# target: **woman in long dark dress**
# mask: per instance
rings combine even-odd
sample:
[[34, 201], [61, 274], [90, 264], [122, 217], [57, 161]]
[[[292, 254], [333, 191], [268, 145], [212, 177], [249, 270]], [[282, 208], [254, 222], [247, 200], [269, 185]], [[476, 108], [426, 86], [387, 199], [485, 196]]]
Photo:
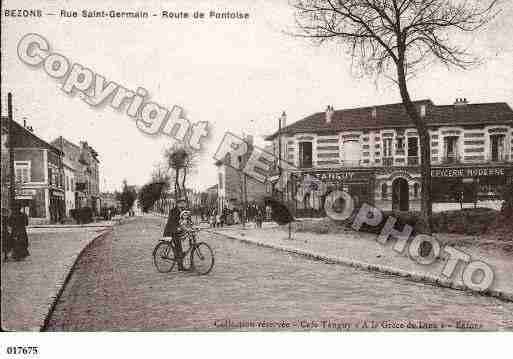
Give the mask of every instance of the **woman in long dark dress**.
[[2, 240], [2, 249], [4, 261], [8, 261], [8, 255], [12, 249], [12, 245], [11, 236], [8, 226], [8, 222], [9, 214], [7, 209], [6, 208], [2, 208], [1, 222]]
[[28, 238], [26, 228], [28, 224], [28, 218], [26, 214], [22, 212], [20, 207], [18, 207], [9, 218], [9, 225], [11, 228], [11, 237], [13, 249], [13, 258], [16, 260], [21, 260], [25, 258], [30, 255], [28, 248]]

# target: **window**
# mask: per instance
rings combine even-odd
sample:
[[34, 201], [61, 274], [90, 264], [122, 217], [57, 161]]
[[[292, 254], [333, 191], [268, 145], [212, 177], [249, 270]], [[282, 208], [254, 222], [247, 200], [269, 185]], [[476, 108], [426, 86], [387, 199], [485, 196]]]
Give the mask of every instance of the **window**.
[[491, 161], [502, 161], [506, 159], [505, 157], [506, 153], [505, 148], [505, 135], [500, 134], [502, 135], [491, 135], [490, 138], [490, 151]]
[[456, 136], [448, 136], [450, 137], [445, 137], [444, 141], [445, 151], [445, 161], [448, 163], [453, 163], [457, 161], [457, 157], [458, 151], [457, 147], [458, 137]]
[[312, 167], [312, 142], [300, 142], [299, 145], [299, 161], [300, 167], [304, 168], [308, 168]]
[[416, 137], [409, 137], [408, 140], [408, 157], [418, 157], [418, 138]]
[[349, 166], [357, 166], [360, 164], [360, 160], [362, 155], [362, 149], [360, 144], [359, 141], [351, 140], [344, 142], [344, 165]]
[[388, 193], [388, 187], [386, 183], [383, 183], [381, 187], [381, 195], [383, 200], [387, 199]]
[[18, 183], [23, 183], [30, 182], [30, 161], [16, 161], [14, 162], [15, 172], [15, 181]]
[[399, 155], [399, 153], [404, 154], [404, 137], [398, 137], [396, 140], [396, 151]]
[[392, 157], [392, 138], [384, 138], [383, 141], [383, 156], [386, 157]]

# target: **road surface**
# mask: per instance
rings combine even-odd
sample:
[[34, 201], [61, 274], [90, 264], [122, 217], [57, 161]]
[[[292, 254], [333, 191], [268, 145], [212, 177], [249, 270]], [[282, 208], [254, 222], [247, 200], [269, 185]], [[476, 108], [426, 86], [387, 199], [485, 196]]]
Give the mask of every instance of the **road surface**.
[[211, 245], [215, 251], [216, 263], [212, 272], [206, 276], [173, 271], [167, 274], [158, 273], [153, 266], [151, 253], [162, 232], [164, 218], [142, 217], [135, 221], [115, 228], [113, 233], [95, 242], [81, 258], [49, 321], [47, 331], [158, 331], [181, 330], [323, 330], [368, 329], [383, 330], [416, 328], [482, 330], [513, 330], [513, 303], [459, 291], [407, 281], [403, 279], [364, 271], [336, 264], [330, 264], [276, 250], [254, 246], [217, 235], [202, 233], [201, 238]]

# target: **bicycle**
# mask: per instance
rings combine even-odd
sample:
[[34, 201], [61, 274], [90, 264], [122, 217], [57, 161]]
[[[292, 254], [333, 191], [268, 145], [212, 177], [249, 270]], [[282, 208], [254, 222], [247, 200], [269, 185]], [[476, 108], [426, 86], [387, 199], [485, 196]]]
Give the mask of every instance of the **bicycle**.
[[[199, 230], [200, 229], [196, 228], [186, 232], [181, 240], [188, 245], [188, 248], [183, 248], [183, 253], [182, 262], [184, 269], [188, 270], [191, 269], [200, 275], [206, 275], [211, 271], [214, 265], [214, 253], [210, 246], [206, 243], [197, 241]], [[156, 269], [161, 273], [168, 273], [172, 271], [176, 263], [178, 263], [179, 259], [175, 258], [175, 248], [172, 240], [161, 239], [155, 247], [153, 251], [153, 258]]]

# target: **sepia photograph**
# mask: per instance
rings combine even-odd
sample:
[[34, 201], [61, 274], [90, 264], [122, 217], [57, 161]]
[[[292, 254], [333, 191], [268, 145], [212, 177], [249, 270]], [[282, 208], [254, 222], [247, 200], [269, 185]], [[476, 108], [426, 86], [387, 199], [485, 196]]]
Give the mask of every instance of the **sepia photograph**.
[[0, 358], [45, 358], [55, 344], [37, 344], [45, 331], [49, 341], [66, 333], [117, 333], [126, 343], [153, 333], [166, 334], [171, 349], [183, 338], [194, 348], [193, 338], [181, 335], [238, 336], [270, 333], [277, 338], [291, 334], [306, 342], [319, 334], [370, 335], [360, 345], [391, 331], [395, 334], [426, 333], [430, 341], [455, 334], [484, 333], [510, 338], [513, 331], [513, 23], [513, 2], [504, 0], [130, 0], [4, 0], [1, 5], [1, 330], [13, 335], [25, 333], [31, 340], [2, 339]]

